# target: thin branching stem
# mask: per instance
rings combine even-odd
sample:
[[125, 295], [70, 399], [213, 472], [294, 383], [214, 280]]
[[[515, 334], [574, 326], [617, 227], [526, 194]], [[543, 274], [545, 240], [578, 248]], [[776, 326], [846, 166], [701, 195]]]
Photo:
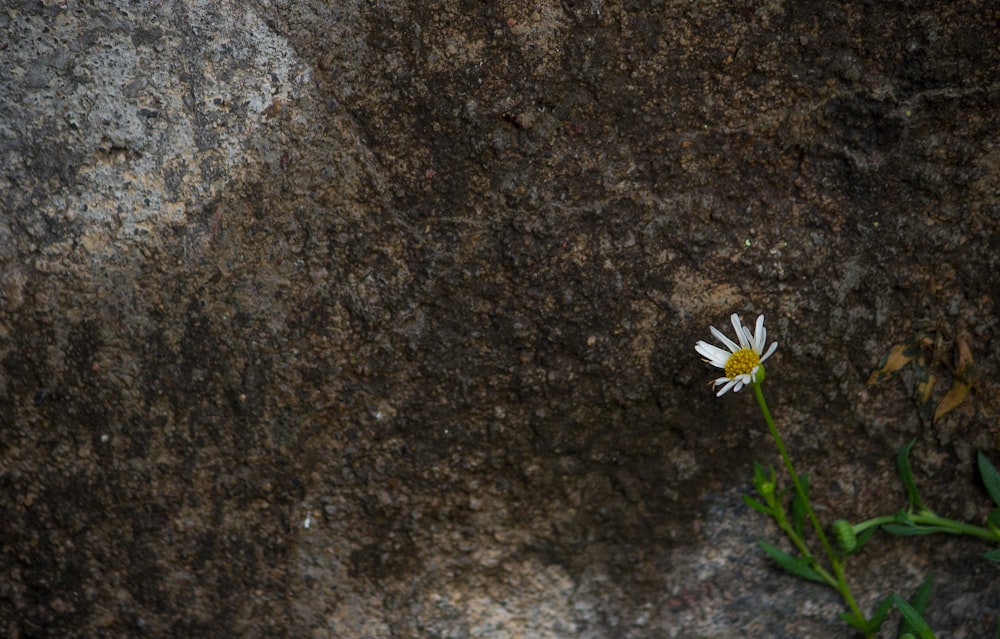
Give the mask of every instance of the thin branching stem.
[[[763, 395], [760, 382], [755, 380], [751, 385], [773, 439], [791, 478], [795, 490], [805, 507], [807, 515], [830, 562], [836, 582], [836, 587], [853, 615], [859, 621], [863, 622], [867, 619], [862, 613], [846, 581], [844, 573], [844, 558], [835, 551], [828, 540], [823, 528], [819, 522], [811, 503], [784, 445], [783, 441], [772, 417]], [[865, 638], [869, 639], [874, 636], [870, 630], [865, 630]]]

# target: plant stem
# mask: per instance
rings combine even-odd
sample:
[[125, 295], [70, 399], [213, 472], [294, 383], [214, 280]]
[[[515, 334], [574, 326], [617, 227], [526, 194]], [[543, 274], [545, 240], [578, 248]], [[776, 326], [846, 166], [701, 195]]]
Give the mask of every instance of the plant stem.
[[[942, 517], [927, 511], [907, 515], [910, 521], [917, 525], [932, 526], [943, 530], [934, 530], [934, 532], [971, 536], [989, 542], [1000, 542], [1000, 536], [989, 529]], [[903, 523], [894, 515], [884, 515], [868, 519], [853, 526], [854, 533], [858, 534], [870, 528]]]
[[[755, 381], [751, 385], [773, 439], [792, 480], [796, 492], [805, 506], [807, 514], [827, 555], [834, 573], [838, 590], [854, 617], [860, 622], [864, 622], [868, 619], [863, 615], [846, 582], [844, 574], [844, 559], [838, 555], [830, 544], [798, 476], [771, 415], [763, 395], [760, 382]], [[864, 630], [866, 639], [873, 637], [871, 630]]]
[[995, 542], [1000, 541], [1000, 538], [990, 530], [932, 514], [924, 514], [909, 515], [913, 523], [946, 528], [948, 533], [972, 536], [986, 541]]
[[813, 556], [805, 541], [797, 532], [788, 521], [784, 511], [779, 505], [774, 515], [775, 521], [780, 530], [785, 533], [788, 538], [800, 553], [809, 560], [813, 568], [827, 584], [834, 588], [839, 590], [839, 582], [837, 578], [829, 573], [825, 566], [821, 565]]
[[896, 516], [890, 515], [886, 515], [869, 519], [852, 526], [855, 534], [859, 534], [867, 529], [884, 525], [898, 523]]

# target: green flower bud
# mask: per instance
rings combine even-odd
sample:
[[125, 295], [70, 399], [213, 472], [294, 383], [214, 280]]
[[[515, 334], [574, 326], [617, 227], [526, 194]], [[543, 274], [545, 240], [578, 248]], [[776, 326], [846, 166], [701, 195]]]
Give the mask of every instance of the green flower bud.
[[855, 550], [858, 544], [856, 534], [853, 528], [849, 522], [842, 519], [838, 519], [832, 525], [832, 531], [834, 536], [841, 551], [845, 553], [849, 553]]
[[766, 480], [761, 483], [759, 490], [761, 495], [766, 499], [769, 500], [774, 497], [775, 491], [776, 489], [775, 482]]

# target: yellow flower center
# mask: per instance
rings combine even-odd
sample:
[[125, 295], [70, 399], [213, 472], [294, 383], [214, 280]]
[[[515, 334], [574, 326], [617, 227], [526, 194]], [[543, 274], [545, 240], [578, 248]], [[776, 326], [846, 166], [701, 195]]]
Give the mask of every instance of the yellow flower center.
[[724, 368], [724, 373], [727, 378], [733, 379], [740, 375], [750, 374], [753, 369], [760, 364], [760, 356], [753, 350], [744, 348], [737, 351], [730, 356], [727, 361]]

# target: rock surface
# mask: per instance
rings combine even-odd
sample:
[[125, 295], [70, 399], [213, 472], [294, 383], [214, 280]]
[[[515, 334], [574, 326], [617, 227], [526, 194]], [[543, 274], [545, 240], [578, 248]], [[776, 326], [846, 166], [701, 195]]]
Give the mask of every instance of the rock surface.
[[[714, 398], [693, 345], [738, 310], [747, 322], [762, 311], [780, 348], [768, 367], [768, 399], [800, 467], [811, 474], [820, 515], [856, 519], [902, 507], [894, 450], [915, 436], [914, 463], [926, 500], [944, 514], [981, 523], [990, 508], [973, 469], [978, 448], [1000, 463], [996, 356], [1000, 217], [1000, 11], [994, 2], [691, 2], [583, 0], [431, 1], [68, 2], [7, 2], [0, 16], [0, 395], [0, 633], [6, 636], [391, 637], [850, 637], [832, 593], [780, 574], [759, 554], [754, 539], [777, 534], [742, 504], [754, 461], [778, 462], [749, 393]], [[1000, 589], [983, 544], [960, 540], [879, 536], [848, 572], [865, 607], [893, 589], [907, 594], [928, 573], [938, 582], [929, 617], [941, 637], [982, 637], [996, 631]], [[926, 337], [924, 360], [877, 386], [864, 384], [882, 356], [919, 334]], [[955, 380], [955, 357], [968, 344], [978, 382], [968, 399], [936, 421], [930, 413]], [[925, 402], [910, 399], [928, 374], [938, 380]]]

